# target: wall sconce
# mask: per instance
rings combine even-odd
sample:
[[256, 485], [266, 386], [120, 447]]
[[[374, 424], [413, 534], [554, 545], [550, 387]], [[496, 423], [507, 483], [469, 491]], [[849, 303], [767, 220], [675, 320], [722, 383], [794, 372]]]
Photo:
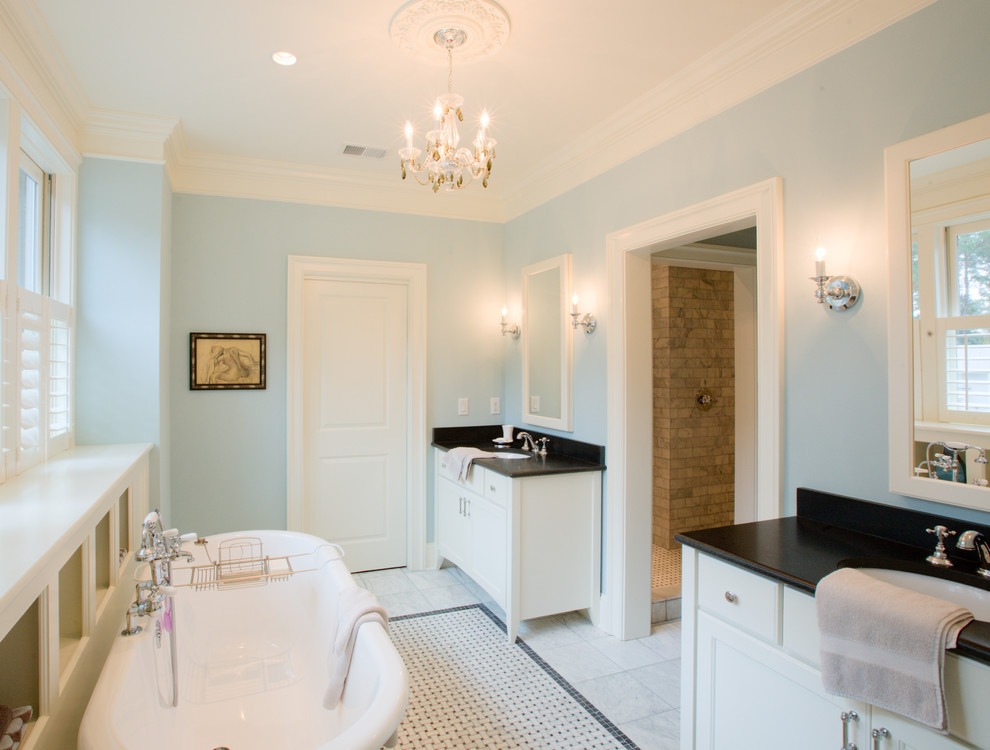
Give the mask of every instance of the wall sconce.
[[572, 298], [572, 309], [570, 314], [572, 318], [572, 327], [576, 329], [580, 326], [583, 327], [586, 334], [590, 334], [596, 329], [597, 323], [596, 319], [591, 313], [587, 313], [582, 317], [578, 310], [578, 295], [574, 294]]
[[501, 313], [500, 328], [502, 336], [509, 335], [514, 339], [518, 339], [520, 332], [519, 326], [514, 324], [510, 326], [506, 323], [507, 308], [503, 306]]
[[819, 247], [816, 251], [815, 276], [809, 278], [817, 284], [815, 295], [819, 304], [825, 303], [832, 309], [848, 309], [856, 304], [860, 295], [860, 286], [855, 280], [847, 276], [830, 276], [825, 273], [825, 259], [826, 251], [824, 247]]

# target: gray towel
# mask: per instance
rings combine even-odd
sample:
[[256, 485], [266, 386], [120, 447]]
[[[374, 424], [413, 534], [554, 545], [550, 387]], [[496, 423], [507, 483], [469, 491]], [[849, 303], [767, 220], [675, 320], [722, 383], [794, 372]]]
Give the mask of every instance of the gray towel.
[[949, 732], [942, 679], [945, 649], [954, 647], [959, 631], [973, 619], [973, 614], [958, 605], [881, 581], [857, 570], [848, 568], [838, 570], [822, 579], [816, 590], [816, 606], [820, 637], [822, 682], [828, 693], [866, 702], [890, 710], [944, 733]]
[[442, 458], [442, 465], [451, 477], [458, 480], [466, 480], [468, 471], [473, 460], [477, 458], [486, 458], [497, 457], [498, 454], [471, 447], [456, 447], [449, 450]]

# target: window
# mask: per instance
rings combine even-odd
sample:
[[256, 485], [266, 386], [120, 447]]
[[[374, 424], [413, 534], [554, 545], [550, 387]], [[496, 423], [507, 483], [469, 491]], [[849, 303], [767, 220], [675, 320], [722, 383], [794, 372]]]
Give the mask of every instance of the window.
[[19, 174], [18, 205], [18, 287], [40, 294], [46, 294], [46, 267], [49, 256], [51, 178], [22, 150]]
[[[937, 221], [919, 227], [912, 239], [912, 259], [915, 290], [916, 345], [921, 355], [920, 371], [916, 371], [916, 412], [920, 406], [925, 419], [932, 421], [990, 425], [990, 216]], [[920, 264], [933, 270], [934, 283], [917, 285]]]
[[[0, 282], [0, 297], [3, 301], [3, 325], [10, 354], [2, 363], [6, 371], [2, 379], [3, 425], [3, 460], [0, 471], [3, 476], [21, 472], [72, 446], [72, 351], [71, 264], [71, 203], [68, 199], [74, 176], [46, 170], [45, 165], [59, 162], [40, 140], [36, 131], [26, 122], [23, 135], [31, 145], [30, 152], [20, 149], [17, 179], [17, 247], [6, 251], [5, 280]], [[57, 225], [61, 215], [63, 226]]]

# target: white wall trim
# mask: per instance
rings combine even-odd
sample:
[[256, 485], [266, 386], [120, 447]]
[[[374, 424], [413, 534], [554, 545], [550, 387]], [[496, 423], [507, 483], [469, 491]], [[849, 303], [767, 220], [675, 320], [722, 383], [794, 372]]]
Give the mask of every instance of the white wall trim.
[[652, 410], [643, 407], [652, 401], [652, 350], [650, 344], [650, 253], [704, 239], [716, 227], [728, 232], [751, 224], [755, 217], [757, 228], [757, 500], [755, 521], [778, 517], [780, 512], [783, 357], [783, 285], [782, 180], [775, 178], [607, 235], [606, 242], [609, 292], [609, 321], [607, 347], [608, 399], [607, 437], [609, 469], [606, 473], [607, 525], [603, 628], [623, 639], [640, 637], [650, 632], [650, 537], [652, 505]]
[[407, 385], [409, 397], [409, 411], [407, 445], [409, 496], [407, 510], [407, 566], [415, 570], [427, 568], [426, 525], [426, 464], [428, 444], [426, 438], [426, 291], [427, 272], [425, 264], [298, 256], [288, 256], [287, 365], [287, 525], [288, 530], [302, 531], [302, 510], [303, 506], [301, 480], [303, 471], [302, 362], [303, 284], [306, 279], [357, 281], [387, 281], [407, 285], [408, 296], [409, 367]]
[[182, 153], [170, 168], [174, 192], [262, 199], [441, 217], [466, 219], [490, 222], [504, 222], [502, 203], [494, 190], [473, 189], [436, 195], [433, 191], [410, 180], [403, 181], [391, 172], [386, 175], [354, 171], [336, 170], [291, 163], [201, 154]]

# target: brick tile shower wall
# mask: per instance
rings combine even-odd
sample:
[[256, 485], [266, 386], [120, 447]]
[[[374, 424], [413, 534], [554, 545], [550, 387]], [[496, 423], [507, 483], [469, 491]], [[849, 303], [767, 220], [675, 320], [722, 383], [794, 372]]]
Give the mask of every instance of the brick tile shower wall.
[[[732, 272], [653, 265], [654, 486], [653, 543], [668, 549], [675, 549], [674, 533], [733, 523], [734, 473], [734, 325]], [[696, 407], [697, 391], [704, 386], [710, 390], [716, 402], [706, 413]]]

